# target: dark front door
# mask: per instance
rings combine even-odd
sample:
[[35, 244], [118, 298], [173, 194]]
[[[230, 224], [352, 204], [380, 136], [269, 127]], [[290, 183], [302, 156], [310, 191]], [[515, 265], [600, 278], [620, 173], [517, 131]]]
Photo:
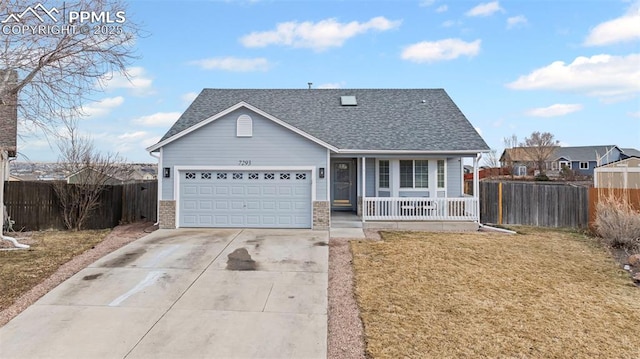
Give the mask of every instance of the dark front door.
[[355, 195], [354, 186], [355, 182], [354, 177], [354, 165], [352, 160], [339, 160], [333, 162], [332, 173], [333, 192], [332, 207], [333, 210], [354, 210], [354, 205]]

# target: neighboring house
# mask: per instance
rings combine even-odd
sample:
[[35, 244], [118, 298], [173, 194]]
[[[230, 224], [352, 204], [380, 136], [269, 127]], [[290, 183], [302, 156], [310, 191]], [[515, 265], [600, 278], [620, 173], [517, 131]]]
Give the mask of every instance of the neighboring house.
[[125, 180], [116, 177], [105, 173], [103, 173], [91, 168], [85, 168], [70, 175], [66, 178], [67, 183], [72, 184], [77, 184], [94, 183], [104, 185], [115, 185], [125, 183]]
[[[564, 147], [557, 147], [546, 162], [545, 167], [549, 175], [560, 175], [563, 168], [572, 170], [577, 174], [585, 176], [593, 176], [594, 169], [599, 165], [605, 164], [622, 159], [622, 152], [616, 145], [609, 145], [607, 146], [586, 146]], [[504, 150], [500, 160], [502, 167], [511, 167], [516, 175], [522, 175], [531, 174], [536, 167], [534, 159], [530, 155], [530, 151], [525, 147], [518, 147]]]
[[620, 148], [621, 152], [622, 150], [621, 159], [625, 159], [631, 157], [640, 157], [640, 150], [639, 150], [632, 148]]
[[516, 147], [514, 148], [509, 148], [504, 150], [499, 160], [502, 168], [510, 168], [512, 174], [516, 176], [526, 176], [531, 168], [531, 173], [536, 166], [535, 161], [530, 152], [524, 147]]
[[551, 170], [560, 171], [565, 167], [580, 175], [593, 176], [594, 170], [597, 166], [620, 160], [622, 151], [615, 145], [607, 146], [591, 146], [569, 147], [561, 147], [557, 148], [551, 159]]
[[594, 180], [594, 187], [599, 188], [615, 188], [640, 189], [640, 157], [633, 156], [598, 167], [595, 169]]
[[138, 169], [134, 169], [131, 174], [131, 179], [135, 181], [147, 181], [156, 180], [158, 176], [153, 173], [145, 171], [139, 168]]
[[146, 149], [159, 157], [159, 221], [162, 228], [189, 227], [265, 227], [325, 229], [329, 227], [331, 211], [354, 211], [365, 221], [433, 220], [438, 221], [479, 221], [479, 198], [463, 196], [463, 158], [472, 158], [477, 173], [479, 155], [490, 149], [444, 90], [440, 89], [324, 89], [282, 90], [204, 89], [158, 143]]

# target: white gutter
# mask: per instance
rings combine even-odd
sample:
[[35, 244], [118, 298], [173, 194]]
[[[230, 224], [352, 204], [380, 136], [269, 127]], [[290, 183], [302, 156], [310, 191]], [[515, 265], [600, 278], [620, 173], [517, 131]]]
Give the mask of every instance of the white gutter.
[[157, 222], [154, 223], [154, 227], [155, 226], [159, 225], [160, 203], [160, 194], [161, 188], [160, 184], [161, 178], [160, 180], [161, 170], [163, 170], [159, 167], [161, 166], [160, 159], [160, 155], [154, 155], [154, 152], [149, 152], [150, 156], [154, 157], [154, 158], [158, 159], [157, 176], [157, 180], [159, 185], [158, 189], [157, 210]]

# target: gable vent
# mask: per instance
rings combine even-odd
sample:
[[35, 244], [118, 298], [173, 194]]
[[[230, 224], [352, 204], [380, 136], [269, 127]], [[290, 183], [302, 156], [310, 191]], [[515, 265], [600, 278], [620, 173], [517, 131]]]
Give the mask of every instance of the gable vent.
[[341, 105], [344, 106], [357, 106], [356, 96], [341, 96]]
[[252, 119], [250, 116], [246, 115], [243, 114], [238, 117], [237, 122], [237, 137], [252, 137]]

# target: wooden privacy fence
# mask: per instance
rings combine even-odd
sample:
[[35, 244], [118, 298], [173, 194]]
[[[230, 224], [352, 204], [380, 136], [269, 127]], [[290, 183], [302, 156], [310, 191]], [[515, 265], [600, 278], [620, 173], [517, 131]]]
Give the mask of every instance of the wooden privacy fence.
[[596, 217], [597, 204], [602, 200], [612, 199], [619, 202], [626, 201], [634, 209], [640, 212], [640, 189], [630, 189], [596, 188], [589, 188], [589, 227], [592, 231], [595, 230], [594, 224]]
[[[96, 229], [111, 228], [123, 223], [131, 223], [139, 221], [157, 222], [157, 182], [141, 182], [119, 185], [107, 186], [100, 198], [100, 203], [87, 220], [84, 227], [88, 229]], [[8, 213], [11, 219], [16, 222], [13, 226], [14, 230], [32, 230], [65, 229], [62, 219], [61, 208], [51, 182], [37, 182], [17, 181], [15, 182], [5, 182], [5, 189], [4, 198]]]
[[583, 228], [587, 227], [589, 220], [589, 192], [587, 187], [580, 187], [562, 184], [523, 183], [517, 182], [493, 182], [481, 181], [480, 186], [480, 217], [482, 223], [507, 224], [516, 224], [546, 227], [562, 227]]

